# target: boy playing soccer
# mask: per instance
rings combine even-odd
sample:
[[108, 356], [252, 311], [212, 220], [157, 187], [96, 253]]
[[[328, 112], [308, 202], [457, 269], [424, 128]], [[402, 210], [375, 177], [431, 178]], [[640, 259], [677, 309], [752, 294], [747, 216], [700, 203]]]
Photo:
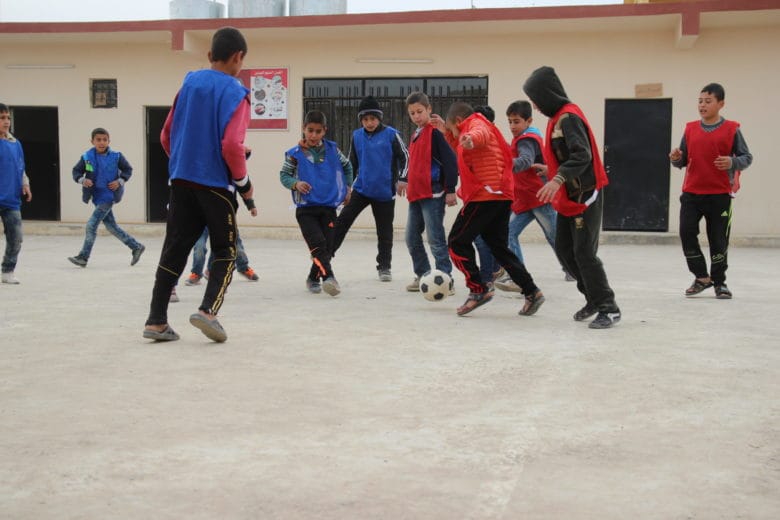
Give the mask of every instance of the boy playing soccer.
[[[725, 283], [726, 278], [728, 246], [732, 215], [733, 196], [739, 190], [739, 173], [751, 165], [752, 157], [737, 122], [724, 119], [719, 112], [724, 107], [725, 91], [720, 84], [712, 83], [703, 87], [698, 100], [698, 108], [701, 119], [687, 123], [679, 149], [675, 148], [669, 155], [672, 164], [679, 168], [686, 167], [681, 198], [679, 232], [688, 268], [695, 278], [691, 286], [685, 290], [685, 296], [693, 296], [714, 285], [715, 294], [717, 299], [730, 299], [733, 295]], [[703, 216], [705, 220], [710, 250], [711, 272], [707, 272], [707, 264], [698, 242], [699, 224]]]
[[10, 132], [11, 120], [10, 110], [7, 105], [0, 103], [0, 218], [3, 223], [6, 245], [2, 263], [2, 283], [9, 284], [19, 284], [18, 280], [13, 276], [21, 246], [22, 240], [21, 199], [23, 194], [28, 203], [32, 197], [29, 185], [29, 181], [25, 173], [25, 165], [24, 156], [21, 144]]
[[312, 265], [306, 280], [306, 287], [312, 293], [319, 293], [323, 290], [332, 297], [340, 293], [340, 288], [332, 270], [330, 260], [337, 206], [349, 201], [353, 176], [350, 161], [342, 153], [334, 142], [324, 139], [327, 128], [325, 115], [316, 109], [305, 114], [303, 128], [303, 138], [297, 145], [286, 152], [285, 159], [280, 175], [280, 181], [284, 187], [292, 191], [292, 197], [296, 207], [296, 218], [312, 259]]
[[236, 190], [246, 200], [252, 199], [253, 189], [247, 173], [244, 141], [249, 119], [248, 91], [237, 79], [247, 52], [247, 44], [242, 34], [235, 28], [225, 27], [214, 32], [208, 57], [212, 67], [188, 73], [175, 99], [161, 133], [161, 144], [170, 157], [169, 166], [171, 182], [170, 199], [165, 238], [156, 274], [149, 314], [143, 334], [145, 338], [161, 341], [177, 340], [180, 336], [168, 325], [167, 310], [171, 292], [185, 268], [189, 252], [207, 226], [214, 259], [205, 293], [197, 313], [191, 315], [188, 321], [215, 342], [225, 342], [228, 336], [216, 317], [224, 301], [225, 293], [231, 281], [236, 257]]
[[333, 242], [333, 254], [339, 249], [348, 231], [361, 212], [370, 205], [375, 219], [378, 251], [377, 259], [377, 270], [380, 281], [388, 282], [392, 280], [391, 270], [393, 235], [393, 227], [396, 186], [397, 181], [406, 175], [408, 153], [401, 137], [397, 130], [382, 123], [383, 112], [373, 95], [361, 99], [358, 109], [358, 117], [362, 127], [353, 132], [350, 154], [350, 159], [355, 177], [353, 188], [350, 198], [336, 220]]
[[398, 182], [398, 195], [407, 197], [409, 205], [405, 239], [413, 262], [415, 278], [406, 288], [410, 292], [419, 291], [419, 278], [432, 269], [422, 240], [422, 233], [426, 232], [429, 245], [435, 261], [435, 268], [450, 275], [452, 266], [448, 251], [444, 226], [445, 206], [453, 206], [457, 204], [455, 192], [458, 178], [457, 159], [441, 132], [431, 124], [431, 106], [428, 96], [421, 92], [412, 92], [405, 100], [410, 119], [418, 127], [410, 141], [409, 149], [409, 163], [407, 176]]
[[132, 250], [131, 265], [135, 265], [146, 248], [117, 225], [112, 209], [113, 205], [121, 201], [124, 191], [124, 185], [132, 176], [132, 167], [122, 154], [109, 148], [110, 138], [108, 131], [102, 128], [95, 128], [90, 135], [93, 147], [84, 153], [72, 170], [73, 180], [82, 185], [82, 198], [84, 203], [88, 203], [91, 199], [96, 207], [86, 225], [85, 238], [82, 248], [76, 256], [68, 257], [69, 261], [82, 268], [86, 267], [97, 235], [97, 227], [102, 222], [109, 232]]

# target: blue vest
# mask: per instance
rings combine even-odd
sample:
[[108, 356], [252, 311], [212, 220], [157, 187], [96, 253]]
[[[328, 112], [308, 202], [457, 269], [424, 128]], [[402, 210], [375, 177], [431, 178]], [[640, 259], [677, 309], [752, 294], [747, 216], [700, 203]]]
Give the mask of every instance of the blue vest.
[[357, 177], [353, 185], [354, 190], [366, 197], [380, 201], [388, 201], [393, 199], [395, 195], [395, 189], [392, 169], [393, 161], [393, 141], [397, 139], [397, 130], [388, 126], [381, 131], [370, 134], [362, 128], [353, 131], [353, 145], [358, 161], [358, 168]]
[[120, 186], [117, 190], [113, 191], [108, 188], [109, 183], [119, 178], [119, 170], [118, 165], [121, 154], [113, 151], [109, 148], [105, 154], [99, 154], [94, 147], [83, 154], [82, 158], [85, 163], [85, 178], [91, 180], [94, 184], [92, 188], [82, 187], [82, 199], [86, 204], [91, 197], [95, 205], [107, 203], [117, 203], [121, 200], [124, 190], [124, 186]]
[[169, 165], [170, 179], [180, 179], [206, 186], [228, 189], [232, 189], [233, 185], [229, 169], [223, 158], [221, 144], [226, 128], [239, 104], [244, 101], [249, 91], [235, 78], [221, 72], [209, 69], [205, 69], [187, 73], [176, 100], [170, 136], [171, 144]]
[[11, 141], [4, 139], [0, 139], [0, 207], [16, 210], [20, 210], [21, 202], [22, 188], [24, 169], [24, 156], [20, 141]]
[[317, 164], [312, 163], [300, 146], [296, 146], [287, 151], [287, 155], [296, 159], [297, 163], [297, 180], [309, 183], [312, 187], [310, 193], [302, 194], [296, 191], [292, 191], [293, 201], [297, 207], [321, 206], [336, 207], [343, 201], [347, 190], [344, 180], [344, 171], [338, 156], [338, 149], [336, 143], [328, 140], [324, 140], [325, 147], [324, 160]]

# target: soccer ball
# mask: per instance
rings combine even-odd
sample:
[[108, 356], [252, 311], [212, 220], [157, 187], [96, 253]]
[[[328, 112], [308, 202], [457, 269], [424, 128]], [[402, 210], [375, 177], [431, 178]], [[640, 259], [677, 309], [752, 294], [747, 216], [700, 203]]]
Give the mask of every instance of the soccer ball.
[[433, 301], [439, 301], [445, 299], [450, 293], [454, 284], [453, 280], [448, 274], [438, 270], [433, 270], [420, 278], [420, 291], [426, 300]]

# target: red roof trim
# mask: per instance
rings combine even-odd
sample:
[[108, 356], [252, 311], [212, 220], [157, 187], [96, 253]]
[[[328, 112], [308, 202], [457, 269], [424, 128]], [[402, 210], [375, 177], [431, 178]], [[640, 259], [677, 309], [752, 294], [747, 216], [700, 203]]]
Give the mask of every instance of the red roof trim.
[[570, 19], [602, 18], [680, 14], [683, 18], [683, 34], [698, 33], [699, 14], [704, 12], [765, 10], [780, 9], [780, 0], [705, 0], [692, 2], [641, 4], [619, 4], [611, 5], [473, 9], [380, 13], [340, 14], [336, 15], [271, 17], [263, 18], [231, 18], [108, 22], [10, 22], [0, 23], [0, 33], [69, 33], [171, 31], [175, 43], [182, 42], [184, 30], [211, 30], [228, 24], [242, 29], [265, 28], [327, 27], [340, 26], [487, 21]]

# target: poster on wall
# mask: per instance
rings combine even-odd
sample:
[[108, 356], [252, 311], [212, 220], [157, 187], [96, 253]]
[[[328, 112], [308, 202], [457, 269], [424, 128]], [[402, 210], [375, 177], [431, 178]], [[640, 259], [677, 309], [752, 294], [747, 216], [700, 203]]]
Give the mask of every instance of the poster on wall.
[[249, 129], [288, 129], [288, 67], [273, 67], [271, 68], [261, 68], [245, 69], [240, 72], [239, 77], [244, 85], [250, 90], [251, 115]]

